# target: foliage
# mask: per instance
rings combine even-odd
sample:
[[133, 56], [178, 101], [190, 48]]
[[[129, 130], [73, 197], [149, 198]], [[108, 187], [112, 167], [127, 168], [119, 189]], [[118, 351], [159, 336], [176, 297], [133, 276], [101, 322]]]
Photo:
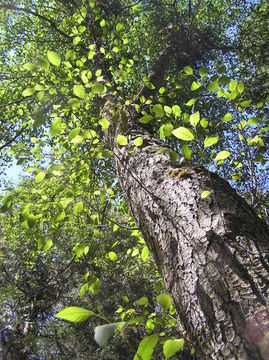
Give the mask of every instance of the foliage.
[[[120, 146], [126, 146], [130, 140], [124, 130], [124, 106], [131, 106], [139, 115], [139, 125], [164, 141], [162, 151], [169, 152], [172, 163], [176, 163], [179, 153], [187, 160], [217, 172], [231, 182], [248, 200], [262, 217], [266, 216], [268, 207], [268, 184], [265, 180], [268, 123], [266, 117], [268, 106], [266, 70], [262, 50], [264, 45], [268, 8], [264, 2], [254, 6], [249, 3], [243, 12], [241, 2], [225, 1], [186, 2], [114, 0], [106, 1], [3, 1], [0, 6], [1, 39], [0, 142], [2, 167], [15, 160], [24, 170], [24, 179], [18, 186], [4, 189], [1, 201], [1, 288], [3, 356], [32, 358], [50, 353], [61, 358], [98, 359], [144, 359], [180, 356], [191, 346], [176, 317], [170, 296], [165, 290], [149, 250], [130, 215], [114, 171], [107, 139], [113, 122], [121, 124], [122, 130], [116, 140]], [[180, 50], [171, 60], [164, 82], [159, 87], [150, 80], [150, 70], [161, 55], [166, 43]], [[252, 48], [252, 29], [257, 37], [261, 36], [260, 43], [255, 42], [258, 51]], [[143, 145], [143, 136], [134, 139], [133, 150]], [[200, 196], [204, 199], [211, 194], [206, 189]], [[252, 61], [253, 67], [247, 67], [248, 61]], [[101, 350], [95, 342], [102, 346], [109, 345]]]

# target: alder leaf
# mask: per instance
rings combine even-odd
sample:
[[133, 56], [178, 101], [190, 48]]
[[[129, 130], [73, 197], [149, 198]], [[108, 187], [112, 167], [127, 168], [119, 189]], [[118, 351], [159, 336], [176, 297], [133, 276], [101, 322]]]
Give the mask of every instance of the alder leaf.
[[194, 140], [194, 136], [192, 131], [189, 129], [185, 127], [180, 127], [172, 131], [172, 134], [176, 137], [182, 140], [189, 141], [190, 141]]
[[52, 51], [48, 51], [47, 53], [47, 57], [49, 61], [51, 64], [57, 66], [55, 67], [59, 67], [61, 63], [61, 59], [59, 55], [56, 52]]
[[72, 306], [71, 306], [66, 308], [60, 312], [56, 314], [56, 318], [58, 318], [66, 320], [73, 322], [82, 322], [86, 320], [92, 316], [96, 315], [95, 313], [89, 310], [80, 307]]

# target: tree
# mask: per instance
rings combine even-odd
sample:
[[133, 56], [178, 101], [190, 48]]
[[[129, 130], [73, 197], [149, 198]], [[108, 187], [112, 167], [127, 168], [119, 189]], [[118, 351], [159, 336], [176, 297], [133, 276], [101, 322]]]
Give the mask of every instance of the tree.
[[[0, 7], [4, 26], [2, 60], [3, 104], [2, 108], [3, 130], [1, 150], [17, 158], [19, 164], [35, 164], [30, 169], [35, 175], [36, 185], [48, 180], [54, 192], [53, 200], [41, 198], [43, 202], [59, 204], [62, 214], [75, 201], [83, 211], [83, 203], [90, 209], [90, 216], [97, 219], [100, 227], [100, 205], [109, 204], [109, 220], [117, 224], [119, 215], [128, 224], [125, 202], [121, 197], [115, 174], [135, 222], [152, 252], [181, 321], [183, 334], [194, 347], [199, 359], [224, 359], [228, 358], [267, 359], [269, 322], [268, 309], [268, 229], [250, 206], [221, 177], [207, 169], [214, 170], [236, 182], [237, 188], [251, 193], [251, 203], [255, 206], [259, 185], [257, 176], [266, 162], [264, 136], [266, 129], [262, 120], [266, 105], [264, 93], [261, 98], [247, 98], [243, 81], [245, 73], [235, 72], [241, 56], [236, 57], [237, 44], [235, 35], [239, 25], [248, 24], [240, 7], [232, 2], [207, 2], [201, 6], [200, 2], [136, 1], [119, 1], [59, 2], [36, 2], [26, 1], [15, 3], [4, 2]], [[52, 224], [52, 231], [58, 231], [53, 218], [21, 210], [21, 224], [28, 229], [33, 221], [37, 229], [45, 219]], [[2, 212], [12, 211], [12, 190], [2, 202]], [[258, 7], [246, 3], [246, 8], [254, 19]], [[152, 351], [158, 340], [158, 335], [154, 334], [145, 339], [151, 342]], [[64, 177], [64, 188], [54, 185], [60, 175]], [[135, 358], [143, 358], [142, 345]], [[177, 159], [179, 150], [186, 162]], [[13, 84], [14, 76], [21, 81]], [[224, 162], [232, 158], [230, 166]], [[269, 11], [262, 5], [263, 12]]]

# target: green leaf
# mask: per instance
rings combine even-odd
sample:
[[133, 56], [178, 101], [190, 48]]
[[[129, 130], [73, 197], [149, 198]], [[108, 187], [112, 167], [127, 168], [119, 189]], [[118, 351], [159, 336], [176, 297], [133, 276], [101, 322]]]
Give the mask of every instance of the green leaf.
[[158, 334], [154, 334], [144, 338], [140, 343], [136, 354], [134, 357], [134, 360], [150, 360], [155, 347], [157, 345], [158, 341]]
[[184, 144], [181, 147], [181, 151], [182, 155], [186, 160], [190, 161], [192, 156], [192, 152], [190, 147]]
[[252, 101], [253, 100], [245, 100], [247, 101], [240, 102], [240, 106], [245, 108], [250, 106], [250, 105]]
[[248, 119], [248, 125], [253, 125], [251, 126], [256, 125], [260, 123], [260, 119], [252, 117]]
[[81, 37], [80, 36], [76, 36], [75, 38], [74, 36], [73, 43], [75, 46], [79, 44], [81, 41]]
[[35, 180], [35, 182], [38, 183], [42, 182], [45, 177], [45, 172], [41, 171], [36, 175]]
[[185, 105], [190, 107], [197, 101], [193, 98], [189, 100]]
[[85, 96], [85, 90], [83, 86], [84, 85], [74, 85], [73, 87], [73, 91], [74, 95], [75, 95], [80, 98], [83, 99]]
[[119, 145], [124, 146], [128, 145], [128, 141], [127, 137], [126, 137], [122, 135], [118, 135], [117, 137], [117, 141]]
[[116, 27], [116, 31], [119, 32], [124, 28], [123, 24], [119, 23], [117, 23]]
[[200, 88], [202, 85], [200, 82], [195, 82], [194, 80], [191, 87], [191, 91], [194, 91]]
[[116, 323], [106, 324], [95, 327], [94, 334], [94, 339], [101, 348], [102, 346], [102, 348], [106, 346], [110, 339], [114, 334], [116, 330], [121, 329], [122, 329], [125, 324], [125, 322], [118, 322]]
[[154, 116], [148, 115], [146, 115], [142, 117], [139, 119], [139, 122], [143, 124], [147, 124], [152, 121], [153, 117]]
[[88, 284], [86, 283], [82, 285], [80, 289], [80, 298], [82, 298], [85, 294], [87, 290], [88, 292]]
[[196, 127], [200, 120], [200, 112], [198, 111], [190, 115], [190, 122], [192, 126]]
[[216, 135], [211, 135], [204, 140], [204, 148], [208, 148], [208, 147], [212, 146], [217, 143], [219, 138], [218, 135], [214, 134]]
[[72, 129], [69, 133], [68, 136], [68, 140], [70, 141], [76, 137], [79, 133], [80, 132], [80, 128], [74, 128], [76, 129]]
[[86, 320], [92, 316], [96, 315], [95, 313], [89, 310], [84, 309], [84, 308], [73, 306], [66, 308], [60, 312], [56, 314], [56, 318], [58, 318], [66, 320], [73, 322], [82, 322]]
[[138, 147], [142, 145], [143, 143], [143, 138], [141, 137], [136, 137], [138, 138], [134, 139], [133, 144], [134, 142], [134, 145]]
[[173, 105], [172, 107], [172, 111], [176, 118], [179, 118], [181, 114], [181, 109], [179, 105]]
[[208, 69], [205, 67], [203, 67], [199, 69], [199, 74], [201, 78], [205, 77], [207, 75]]
[[22, 92], [22, 96], [25, 97], [31, 96], [36, 92], [35, 88], [27, 88]]
[[208, 190], [206, 190], [202, 192], [201, 195], [201, 199], [205, 199], [206, 198], [210, 195], [210, 191]]
[[149, 248], [146, 246], [144, 246], [141, 253], [141, 257], [144, 262], [146, 262], [149, 256], [150, 252], [149, 253]]
[[112, 251], [111, 250], [108, 254], [109, 259], [114, 262], [116, 262], [118, 259], [118, 257], [116, 253]]
[[83, 203], [84, 202], [80, 201], [76, 203], [74, 209], [74, 214], [77, 215], [78, 215], [82, 212], [83, 208]]
[[161, 104], [157, 104], [153, 106], [152, 111], [154, 113], [155, 117], [162, 118], [164, 116], [164, 112], [163, 108]]
[[142, 297], [135, 302], [136, 305], [139, 306], [147, 306], [148, 304], [148, 298], [145, 296]]
[[104, 85], [97, 83], [93, 85], [91, 89], [92, 94], [97, 95], [103, 93], [105, 88], [104, 89]]
[[208, 121], [206, 118], [202, 118], [200, 122], [200, 124], [204, 129], [207, 128], [209, 122]]
[[181, 339], [167, 340], [165, 342], [163, 346], [163, 352], [165, 356], [166, 360], [167, 359], [171, 357], [176, 353], [183, 348], [184, 343], [184, 339], [182, 337]]
[[108, 120], [104, 118], [100, 120], [99, 123], [101, 126], [103, 131], [106, 131], [108, 128], [110, 124]]
[[210, 91], [214, 92], [218, 91], [219, 87], [219, 85], [218, 80], [214, 80], [216, 81], [211, 82], [208, 87], [207, 90]]
[[193, 69], [189, 66], [185, 66], [184, 68], [184, 72], [188, 75], [192, 75], [193, 73]]
[[50, 249], [53, 244], [53, 243], [52, 239], [48, 239], [50, 240], [47, 240], [44, 246], [44, 251], [46, 252]]
[[61, 59], [59, 55], [56, 52], [52, 51], [48, 51], [47, 53], [47, 57], [49, 61], [51, 64], [56, 66], [59, 67], [61, 63]]
[[103, 19], [100, 21], [100, 25], [102, 28], [105, 27], [106, 23], [105, 19]]
[[62, 123], [60, 118], [56, 117], [53, 121], [51, 125], [50, 136], [55, 136], [56, 134], [60, 134], [62, 132], [63, 128], [63, 123]]
[[163, 293], [165, 294], [161, 294], [157, 296], [157, 301], [160, 306], [165, 310], [168, 310], [169, 308], [172, 304], [172, 300], [171, 296], [167, 293]]
[[185, 127], [180, 127], [172, 131], [172, 134], [176, 137], [182, 140], [189, 141], [190, 141], [194, 140], [194, 136], [192, 131], [189, 129]]
[[222, 122], [223, 124], [232, 120], [233, 118], [232, 114], [229, 112], [225, 114], [222, 120]]
[[220, 161], [218, 160], [223, 160], [229, 157], [230, 156], [230, 152], [225, 150], [224, 151], [220, 151], [215, 158], [215, 160]]
[[236, 91], [237, 85], [238, 84], [236, 80], [232, 80], [229, 84], [229, 89], [232, 93], [235, 89]]

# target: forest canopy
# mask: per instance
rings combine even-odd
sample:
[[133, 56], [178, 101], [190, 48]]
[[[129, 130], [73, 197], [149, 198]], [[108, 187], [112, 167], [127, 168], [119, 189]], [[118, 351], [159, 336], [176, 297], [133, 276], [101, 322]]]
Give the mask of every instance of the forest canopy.
[[[268, 166], [269, 8], [266, 1], [230, 0], [68, 0], [2, 0], [0, 4], [0, 190], [0, 299], [1, 309], [0, 330], [0, 359], [131, 359], [139, 360], [162, 359], [269, 359], [268, 271], [269, 267], [268, 223], [269, 199]], [[7, 180], [6, 172], [12, 165], [22, 174], [17, 183]]]

